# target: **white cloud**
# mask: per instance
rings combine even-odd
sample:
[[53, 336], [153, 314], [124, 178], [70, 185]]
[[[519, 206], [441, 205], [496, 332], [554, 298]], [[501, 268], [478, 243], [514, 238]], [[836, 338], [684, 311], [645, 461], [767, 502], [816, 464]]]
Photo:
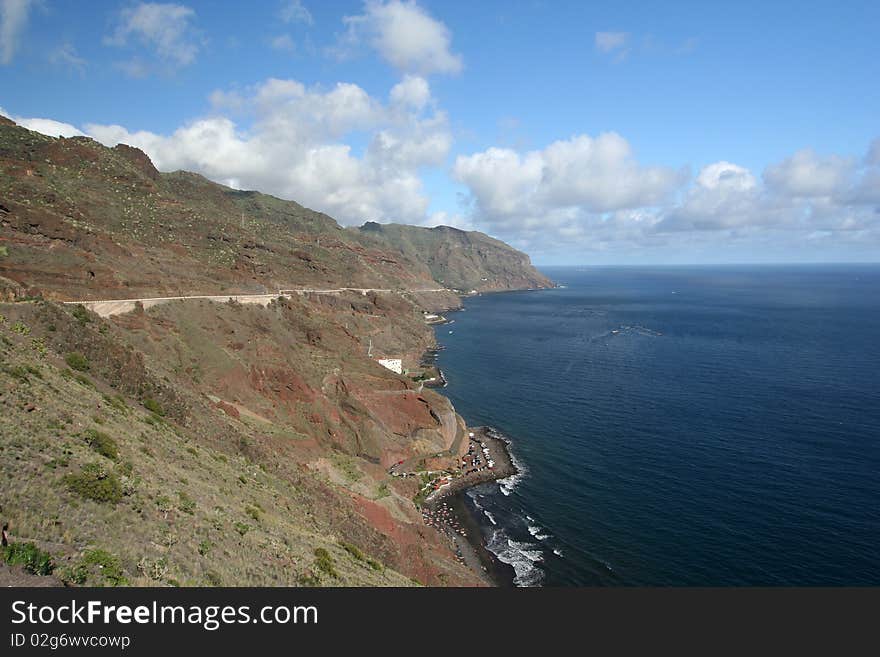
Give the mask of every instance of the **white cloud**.
[[880, 247], [880, 165], [873, 143], [861, 165], [856, 158], [818, 155], [805, 149], [767, 168], [762, 177], [735, 163], [721, 161], [705, 165], [692, 179], [675, 169], [643, 166], [635, 160], [627, 141], [613, 133], [591, 138], [583, 135], [554, 143], [541, 150], [525, 152], [496, 147], [456, 159], [453, 175], [466, 189], [463, 213], [472, 225], [537, 255], [564, 252], [589, 260], [592, 254], [630, 254], [664, 250], [692, 257], [698, 252], [711, 261], [713, 252], [738, 245], [796, 249], [798, 244], [859, 244], [859, 248]]
[[424, 78], [417, 76], [406, 75], [403, 80], [394, 86], [390, 93], [391, 102], [395, 104], [419, 110], [423, 109], [431, 98], [430, 89], [428, 83]]
[[760, 194], [755, 176], [746, 168], [725, 161], [721, 161], [706, 166], [700, 171], [681, 203], [668, 208], [659, 216], [656, 227], [659, 232], [717, 230], [746, 226], [757, 221], [760, 209]]
[[844, 188], [856, 165], [855, 159], [835, 156], [821, 157], [809, 148], [797, 152], [776, 165], [769, 167], [764, 174], [765, 182], [771, 187], [786, 195], [806, 198], [828, 196], [838, 193]]
[[189, 7], [177, 4], [140, 3], [134, 6], [125, 8], [121, 11], [118, 24], [113, 34], [105, 39], [105, 44], [117, 46], [129, 46], [133, 40], [153, 51], [158, 59], [166, 65], [177, 66], [186, 66], [194, 62], [200, 48], [201, 42], [192, 25], [196, 12]]
[[26, 118], [11, 116], [0, 108], [0, 114], [8, 116], [19, 125], [33, 131], [50, 136], [57, 137], [63, 137], [84, 136], [84, 133], [71, 124], [61, 122], [45, 118]]
[[348, 54], [361, 43], [366, 42], [394, 67], [402, 71], [424, 75], [435, 73], [457, 73], [463, 68], [461, 55], [451, 52], [451, 35], [446, 25], [430, 16], [424, 9], [414, 2], [366, 0], [363, 14], [343, 17], [347, 29], [336, 49], [337, 54]]
[[477, 212], [487, 222], [527, 223], [540, 221], [551, 215], [569, 217], [574, 213], [588, 212], [597, 213], [657, 204], [665, 200], [683, 181], [683, 172], [663, 167], [643, 167], [635, 160], [627, 141], [615, 133], [605, 133], [594, 138], [581, 134], [568, 140], [554, 142], [542, 150], [521, 154], [511, 149], [490, 148], [483, 152], [457, 158], [453, 169], [455, 178], [467, 186]]
[[[369, 220], [425, 223], [429, 204], [419, 174], [422, 167], [442, 165], [452, 144], [446, 117], [441, 111], [423, 112], [431, 104], [430, 89], [412, 81], [402, 83], [409, 93], [390, 94], [410, 102], [383, 103], [356, 85], [341, 83], [329, 89], [308, 87], [295, 80], [270, 79], [242, 93], [216, 91], [211, 98], [215, 114], [184, 125], [167, 136], [145, 131], [134, 132], [117, 125], [86, 125], [86, 132], [108, 145], [124, 142], [145, 150], [161, 170], [185, 169], [200, 172], [212, 179], [241, 188], [256, 189], [288, 198], [325, 212], [344, 223], [353, 224]], [[250, 124], [242, 127], [222, 113], [232, 111], [250, 118]], [[347, 141], [367, 139], [361, 155]], [[414, 89], [428, 93], [426, 99]]]
[[623, 32], [595, 32], [595, 46], [597, 50], [604, 53], [608, 53], [625, 48], [628, 44], [630, 37], [629, 33]]
[[22, 33], [26, 26], [30, 10], [34, 3], [30, 0], [0, 0], [0, 64], [7, 65], [12, 61]]

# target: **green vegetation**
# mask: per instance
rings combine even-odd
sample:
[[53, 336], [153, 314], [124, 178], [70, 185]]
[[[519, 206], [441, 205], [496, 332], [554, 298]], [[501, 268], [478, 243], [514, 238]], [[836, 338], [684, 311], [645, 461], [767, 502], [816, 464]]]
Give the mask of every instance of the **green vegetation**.
[[191, 498], [183, 491], [179, 491], [178, 494], [179, 502], [178, 506], [181, 511], [190, 515], [194, 514], [196, 506], [196, 502]]
[[260, 510], [254, 506], [249, 505], [245, 507], [245, 513], [255, 521], [260, 522]]
[[383, 571], [384, 567], [380, 562], [366, 555], [355, 545], [343, 542], [339, 545], [356, 560], [366, 564], [375, 571]]
[[119, 558], [102, 549], [93, 549], [85, 552], [79, 562], [75, 565], [62, 570], [61, 576], [64, 581], [79, 585], [102, 586], [126, 586], [130, 583], [125, 576]]
[[118, 456], [118, 446], [115, 440], [108, 435], [100, 431], [92, 429], [89, 429], [84, 432], [84, 437], [88, 445], [97, 453], [111, 460], [116, 460]]
[[314, 552], [316, 558], [315, 565], [321, 571], [334, 578], [339, 579], [339, 574], [335, 568], [335, 561], [326, 549], [322, 548], [316, 548]]
[[84, 498], [101, 503], [115, 504], [122, 500], [123, 492], [122, 486], [119, 480], [112, 472], [108, 472], [98, 464], [91, 463], [83, 466], [80, 472], [65, 475], [63, 481], [68, 489]]
[[27, 543], [12, 543], [2, 548], [2, 556], [5, 562], [10, 565], [22, 565], [26, 571], [36, 575], [48, 575], [52, 573], [55, 567], [54, 562], [50, 554], [39, 549], [34, 543], [29, 542]]
[[359, 561], [365, 561], [365, 556], [361, 550], [356, 546], [352, 544], [343, 542], [341, 545], [352, 557]]
[[165, 412], [161, 405], [155, 400], [151, 398], [146, 398], [143, 402], [143, 406], [148, 410], [154, 414], [161, 417], [165, 415]]
[[92, 319], [89, 312], [83, 305], [78, 304], [73, 306], [72, 313], [80, 325], [84, 325], [88, 323], [91, 323]]
[[84, 372], [90, 370], [90, 365], [87, 358], [82, 354], [78, 352], [70, 352], [65, 357], [65, 361], [70, 368], [77, 371]]

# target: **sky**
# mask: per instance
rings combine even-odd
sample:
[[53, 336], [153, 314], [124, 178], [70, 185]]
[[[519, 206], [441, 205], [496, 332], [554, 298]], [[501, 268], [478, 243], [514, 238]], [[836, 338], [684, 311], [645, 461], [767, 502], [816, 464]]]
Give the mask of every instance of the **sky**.
[[260, 190], [326, 212], [347, 226], [370, 221], [452, 226], [483, 231], [528, 252], [537, 264], [620, 264], [880, 261], [880, 3], [875, 1], [605, 2], [382, 0], [339, 2], [309, 0], [138, 2], [127, 0], [0, 0], [0, 113], [31, 129], [57, 136], [87, 135], [109, 146], [122, 142], [144, 149], [161, 171], [188, 169], [235, 188]]

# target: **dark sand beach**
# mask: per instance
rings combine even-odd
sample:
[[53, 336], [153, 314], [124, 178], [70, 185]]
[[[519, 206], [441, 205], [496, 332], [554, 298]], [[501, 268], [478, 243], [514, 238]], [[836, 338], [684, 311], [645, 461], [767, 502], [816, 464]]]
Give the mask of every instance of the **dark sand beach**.
[[484, 577], [488, 583], [503, 587], [514, 586], [515, 570], [509, 565], [502, 562], [485, 547], [478, 513], [466, 493], [469, 488], [515, 475], [518, 471], [510, 455], [505, 441], [493, 435], [488, 427], [469, 428], [471, 449], [464, 462], [464, 474], [455, 478], [427, 498], [424, 507], [427, 522], [445, 531], [454, 543], [463, 562]]

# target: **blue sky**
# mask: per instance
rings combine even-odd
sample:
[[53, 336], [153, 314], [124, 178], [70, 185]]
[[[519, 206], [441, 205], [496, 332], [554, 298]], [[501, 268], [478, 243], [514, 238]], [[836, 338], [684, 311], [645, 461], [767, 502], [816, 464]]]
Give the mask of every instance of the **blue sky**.
[[483, 230], [528, 251], [539, 264], [880, 260], [880, 47], [878, 2], [520, 2], [308, 1], [142, 3], [129, 1], [0, 0], [0, 109], [23, 125], [53, 134], [87, 134], [109, 145], [123, 140], [144, 149], [162, 170], [192, 169], [231, 186], [260, 189], [330, 213], [346, 225], [375, 220], [432, 225], [442, 223]]

